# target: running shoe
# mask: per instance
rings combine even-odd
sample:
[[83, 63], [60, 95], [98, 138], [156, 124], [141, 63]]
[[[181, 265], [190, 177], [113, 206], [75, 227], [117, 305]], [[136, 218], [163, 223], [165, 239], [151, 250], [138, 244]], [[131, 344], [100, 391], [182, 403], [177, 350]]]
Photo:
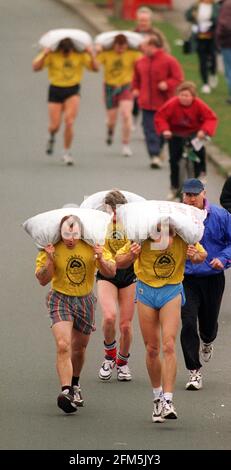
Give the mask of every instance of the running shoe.
[[186, 390], [200, 390], [202, 387], [202, 375], [199, 369], [195, 370], [190, 370], [189, 380], [186, 384]]
[[131, 381], [132, 377], [131, 372], [127, 364], [126, 364], [122, 366], [117, 366], [117, 377], [118, 381]]
[[72, 413], [77, 411], [77, 406], [74, 399], [74, 396], [71, 394], [70, 393], [69, 389], [64, 389], [59, 395], [57, 399], [57, 406], [62, 409], [65, 413]]
[[99, 377], [100, 379], [105, 381], [110, 380], [111, 376], [112, 378], [112, 373], [113, 369], [115, 366], [115, 360], [111, 359], [105, 359], [103, 362], [99, 372]]

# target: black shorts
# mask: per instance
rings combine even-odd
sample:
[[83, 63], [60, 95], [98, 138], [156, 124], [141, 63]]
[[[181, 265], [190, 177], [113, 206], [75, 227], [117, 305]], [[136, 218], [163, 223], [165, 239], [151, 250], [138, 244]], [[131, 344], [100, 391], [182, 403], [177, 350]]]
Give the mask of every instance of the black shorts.
[[116, 286], [119, 289], [127, 287], [137, 281], [137, 280], [136, 276], [134, 272], [133, 265], [128, 268], [124, 269], [117, 269], [115, 277], [111, 278], [104, 277], [98, 270], [96, 276], [96, 280], [104, 280], [109, 282]]
[[49, 86], [48, 95], [48, 102], [61, 103], [62, 103], [72, 96], [75, 95], [79, 95], [80, 93], [80, 84], [78, 84], [73, 86], [67, 87], [60, 87], [52, 85]]

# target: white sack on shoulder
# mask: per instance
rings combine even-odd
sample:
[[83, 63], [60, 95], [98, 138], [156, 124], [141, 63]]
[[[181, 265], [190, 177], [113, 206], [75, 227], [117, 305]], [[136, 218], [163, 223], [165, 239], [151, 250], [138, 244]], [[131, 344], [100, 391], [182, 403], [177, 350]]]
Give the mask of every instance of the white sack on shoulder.
[[142, 42], [144, 41], [142, 35], [136, 32], [124, 30], [120, 30], [116, 31], [109, 31], [102, 33], [101, 33], [95, 37], [94, 42], [94, 43], [99, 45], [104, 49], [111, 49], [113, 45], [114, 38], [119, 34], [122, 34], [126, 36], [128, 43], [129, 48], [134, 49], [138, 49]]
[[157, 225], [168, 221], [175, 229], [178, 235], [188, 244], [194, 244], [200, 241], [203, 235], [204, 229], [203, 221], [206, 217], [207, 212], [182, 203], [163, 201], [143, 201], [145, 202], [133, 203], [129, 203], [121, 206], [117, 212], [118, 222], [122, 223], [127, 238], [134, 241], [141, 241], [147, 239], [153, 231], [157, 231]]
[[68, 207], [49, 211], [37, 215], [26, 220], [22, 225], [25, 230], [32, 238], [39, 249], [43, 249], [48, 243], [56, 244], [60, 239], [60, 223], [63, 217], [69, 215], [74, 215], [78, 216], [82, 223], [83, 229], [83, 234], [82, 239], [91, 245], [95, 245], [96, 243], [104, 245], [108, 226], [111, 220], [111, 215], [91, 209], [75, 208]]
[[83, 52], [86, 48], [92, 44], [92, 39], [90, 35], [85, 31], [78, 29], [55, 29], [49, 31], [42, 36], [39, 40], [39, 46], [45, 48], [50, 48], [53, 52], [57, 48], [60, 41], [67, 38], [71, 39], [73, 41], [74, 45], [79, 52]]
[[[101, 191], [93, 194], [84, 199], [80, 206], [82, 208], [89, 208], [104, 211], [105, 209], [105, 205], [104, 201], [106, 196], [109, 192], [113, 191], [113, 189], [110, 189], [106, 191]], [[124, 196], [127, 200], [129, 202], [134, 202], [145, 201], [145, 198], [134, 193], [122, 190], [117, 190], [120, 191]]]

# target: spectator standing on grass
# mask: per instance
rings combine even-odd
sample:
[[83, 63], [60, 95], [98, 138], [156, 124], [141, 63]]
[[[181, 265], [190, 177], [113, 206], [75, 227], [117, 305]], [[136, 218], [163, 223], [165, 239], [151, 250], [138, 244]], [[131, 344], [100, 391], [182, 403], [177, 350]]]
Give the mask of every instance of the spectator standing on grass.
[[221, 51], [224, 63], [225, 70], [225, 74], [228, 86], [228, 96], [227, 101], [226, 99], [227, 104], [231, 104], [231, 0], [223, 0], [220, 12], [217, 23], [216, 35], [216, 39], [218, 47]]
[[218, 83], [217, 70], [215, 35], [215, 30], [217, 18], [219, 10], [219, 5], [213, 0], [200, 0], [196, 3], [195, 3], [187, 10], [185, 15], [187, 20], [192, 23], [192, 31], [195, 35], [197, 46], [197, 51], [199, 62], [199, 68], [200, 74], [203, 84], [200, 92], [207, 94], [211, 93], [211, 89], [216, 87]]

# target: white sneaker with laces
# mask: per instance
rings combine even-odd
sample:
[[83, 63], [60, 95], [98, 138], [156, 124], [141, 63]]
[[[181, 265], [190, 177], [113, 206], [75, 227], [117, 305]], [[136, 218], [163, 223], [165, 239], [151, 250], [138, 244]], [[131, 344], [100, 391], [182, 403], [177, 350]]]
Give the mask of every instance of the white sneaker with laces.
[[71, 155], [69, 154], [65, 154], [63, 157], [63, 161], [66, 165], [70, 166], [74, 164], [74, 161]]
[[161, 160], [159, 156], [153, 156], [151, 159], [151, 160], [150, 164], [151, 168], [158, 168], [158, 169], [162, 168], [163, 165]]
[[205, 94], [209, 94], [211, 93], [211, 89], [209, 85], [208, 84], [204, 84], [201, 88], [201, 92]]
[[202, 358], [205, 362], [209, 362], [213, 355], [213, 345], [212, 343], [206, 344], [207, 343], [202, 343], [201, 348], [201, 354]]
[[177, 419], [177, 414], [172, 401], [168, 400], [164, 400], [162, 413], [162, 417], [165, 419]]
[[80, 385], [75, 385], [73, 386], [74, 392], [74, 400], [77, 406], [82, 407], [84, 406], [84, 402], [81, 389]]
[[126, 364], [122, 366], [117, 366], [117, 377], [118, 381], [131, 381], [132, 377], [131, 372], [127, 364]]
[[190, 373], [189, 380], [186, 384], [186, 390], [200, 390], [202, 387], [202, 375], [199, 369], [197, 370], [190, 370]]
[[163, 407], [163, 403], [164, 403], [162, 399], [158, 398], [158, 399], [153, 400], [154, 407], [153, 408], [152, 418], [152, 422], [157, 423], [161, 423], [165, 421], [165, 420], [162, 415]]
[[123, 156], [128, 157], [132, 156], [132, 151], [130, 147], [128, 146], [130, 145], [123, 145], [122, 150], [122, 154]]
[[99, 377], [100, 379], [105, 381], [110, 379], [112, 376], [112, 372], [115, 366], [115, 360], [111, 359], [105, 359], [103, 362], [99, 372]]

